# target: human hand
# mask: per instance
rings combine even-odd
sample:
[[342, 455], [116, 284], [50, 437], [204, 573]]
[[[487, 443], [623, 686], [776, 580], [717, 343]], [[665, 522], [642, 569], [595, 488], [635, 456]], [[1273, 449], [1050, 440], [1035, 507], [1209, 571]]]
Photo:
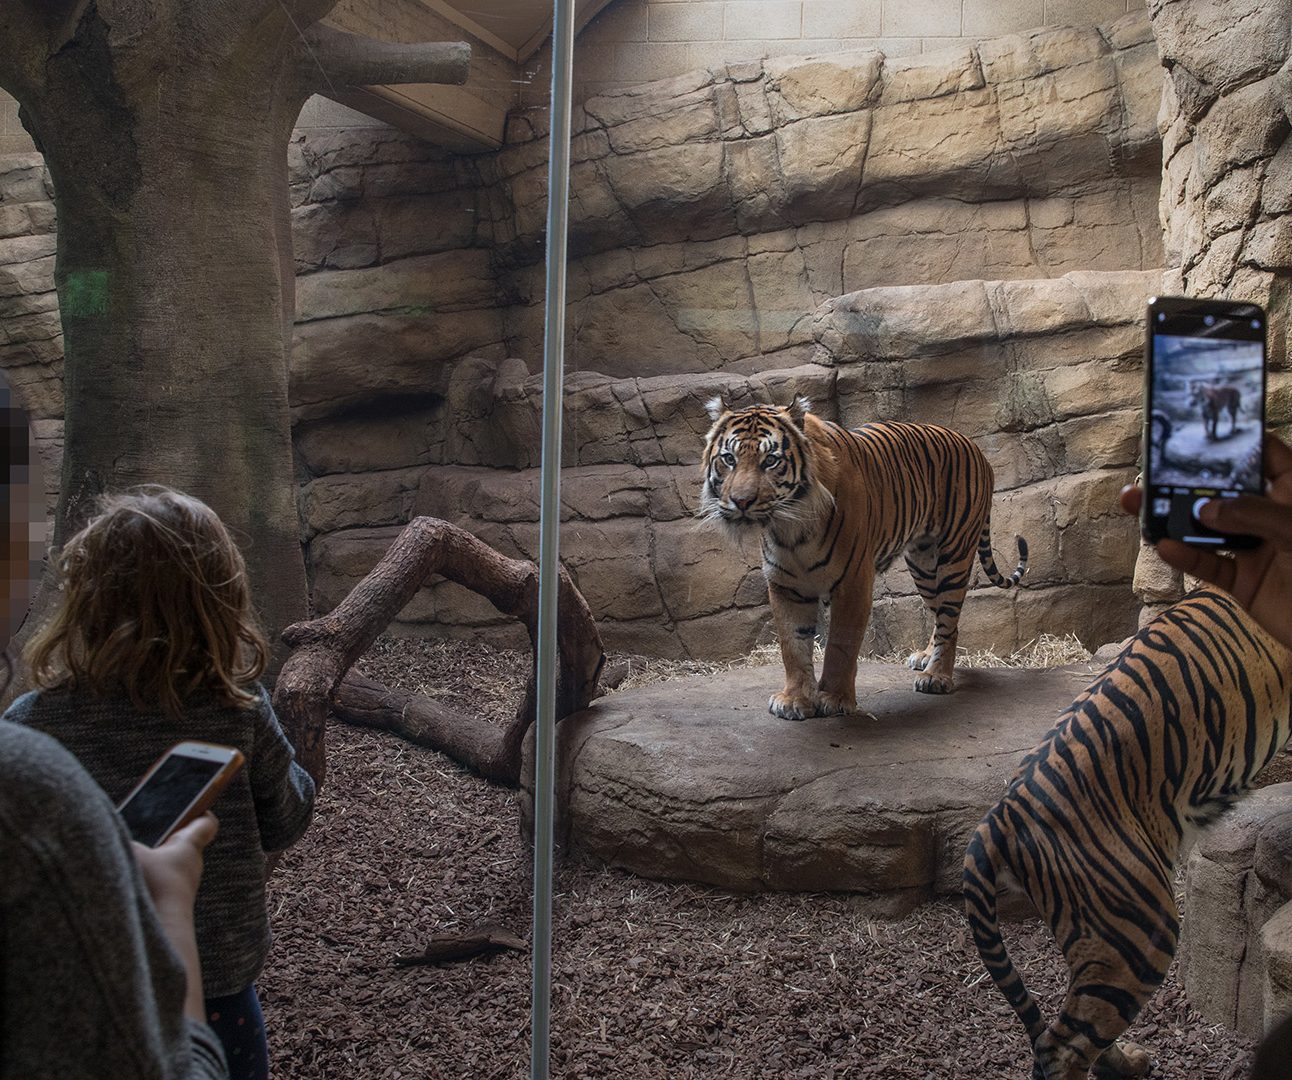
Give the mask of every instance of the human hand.
[[174, 833], [159, 847], [151, 848], [132, 841], [132, 847], [155, 907], [161, 912], [174, 910], [191, 912], [202, 874], [204, 849], [214, 837], [218, 829], [218, 821], [212, 813], [208, 812]]
[[[1292, 648], [1292, 448], [1273, 436], [1267, 436], [1265, 444], [1266, 473], [1269, 485], [1265, 496], [1248, 495], [1211, 500], [1199, 509], [1199, 522], [1216, 531], [1257, 536], [1261, 543], [1253, 549], [1236, 551], [1232, 558], [1166, 538], [1158, 542], [1155, 549], [1163, 561], [1174, 568], [1215, 585], [1231, 594], [1269, 633], [1287, 647]], [[1138, 514], [1142, 500], [1142, 491], [1129, 485], [1121, 491], [1120, 504], [1127, 513]]]
[[194, 1020], [203, 1021], [205, 1017], [201, 972], [194, 927], [194, 904], [203, 869], [203, 850], [216, 834], [219, 823], [212, 813], [208, 812], [176, 832], [157, 848], [150, 848], [132, 841], [132, 847], [163, 930], [185, 968], [186, 980], [185, 1013]]

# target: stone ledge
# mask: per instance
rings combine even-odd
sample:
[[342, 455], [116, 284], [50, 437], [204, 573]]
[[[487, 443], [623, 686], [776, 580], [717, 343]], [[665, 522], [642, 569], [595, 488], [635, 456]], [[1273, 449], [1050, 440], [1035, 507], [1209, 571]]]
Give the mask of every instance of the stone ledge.
[[1210, 1022], [1223, 1024], [1258, 1039], [1270, 1024], [1285, 1014], [1292, 997], [1292, 828], [1292, 783], [1282, 783], [1256, 790], [1225, 815], [1217, 825], [1200, 836], [1187, 861], [1180, 957], [1183, 983], [1191, 1003]]
[[[607, 696], [558, 727], [558, 836], [570, 852], [653, 878], [691, 880], [738, 890], [840, 891], [863, 894], [869, 907], [900, 915], [934, 896], [958, 893], [964, 848], [976, 823], [1002, 794], [1020, 759], [1042, 739], [1060, 713], [1087, 684], [1094, 670], [1086, 665], [1049, 669], [973, 669], [957, 671], [958, 691], [947, 698], [915, 694], [905, 667], [863, 662], [858, 677], [860, 715], [793, 722], [777, 719], [766, 711], [767, 696], [782, 685], [779, 665], [739, 669], [715, 676], [674, 681]], [[521, 791], [522, 818], [531, 822], [532, 796]], [[532, 737], [527, 749], [526, 776], [532, 775]]]

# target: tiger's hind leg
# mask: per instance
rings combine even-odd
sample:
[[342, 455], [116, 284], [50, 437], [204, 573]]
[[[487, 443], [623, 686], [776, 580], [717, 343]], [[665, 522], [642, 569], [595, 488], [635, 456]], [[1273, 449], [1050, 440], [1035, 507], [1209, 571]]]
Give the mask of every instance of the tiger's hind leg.
[[[914, 539], [904, 552], [905, 561], [916, 587], [925, 603], [936, 616], [934, 596], [936, 592], [938, 546], [935, 537], [927, 535]], [[927, 668], [934, 651], [935, 635], [931, 634], [929, 644], [924, 649], [913, 652], [907, 657], [906, 665], [914, 671], [921, 672]]]
[[952, 691], [960, 612], [969, 586], [975, 553], [972, 549], [966, 553], [945, 552], [932, 537], [919, 539], [908, 548], [905, 557], [918, 591], [935, 620], [928, 647], [908, 657], [907, 665], [919, 672], [914, 682], [915, 691], [942, 695]]
[[1097, 1057], [1090, 1074], [1099, 1080], [1106, 1078], [1139, 1077], [1147, 1075], [1152, 1065], [1152, 1060], [1148, 1051], [1137, 1044], [1126, 1040], [1117, 1040]]
[[[1130, 1025], [1118, 1016], [1115, 1007], [1104, 1001], [1102, 1010], [1084, 1009], [1069, 996], [1060, 1018], [1049, 1026], [1033, 1048], [1036, 1064], [1034, 1075], [1041, 1080], [1112, 1080], [1146, 1076], [1151, 1068], [1151, 1057], [1141, 1046], [1115, 1038]], [[1134, 1005], [1137, 1010], [1151, 997], [1152, 990]], [[1100, 1016], [1090, 1015], [1102, 1011]]]
[[1141, 908], [1144, 924], [1135, 927], [1122, 938], [1122, 946], [1132, 951], [1129, 958], [1111, 943], [1092, 935], [1080, 935], [1064, 949], [1072, 980], [1060, 1014], [1038, 1039], [1033, 1049], [1039, 1074], [1046, 1080], [1084, 1080], [1088, 1076], [1099, 1078], [1146, 1076], [1152, 1062], [1145, 1049], [1119, 1039], [1159, 987], [1174, 955], [1179, 926], [1173, 898], [1167, 894], [1162, 909]]

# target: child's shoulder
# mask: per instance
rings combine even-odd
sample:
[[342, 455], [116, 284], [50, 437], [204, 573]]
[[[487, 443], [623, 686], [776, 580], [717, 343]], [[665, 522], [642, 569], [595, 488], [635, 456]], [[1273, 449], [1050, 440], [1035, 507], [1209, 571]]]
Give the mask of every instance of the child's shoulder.
[[184, 707], [235, 711], [256, 710], [270, 701], [269, 694], [259, 682], [237, 685], [237, 691], [243, 695], [249, 695], [252, 700], [235, 700], [229, 688], [225, 686], [206, 685], [195, 690], [184, 699]]
[[256, 683], [253, 687], [248, 687], [249, 692], [256, 693], [256, 701], [251, 707], [256, 714], [258, 721], [271, 727], [279, 727], [280, 721], [274, 708], [272, 693], [260, 683]]
[[39, 690], [32, 690], [21, 695], [12, 702], [4, 712], [4, 718], [12, 720], [30, 712], [43, 692]]
[[250, 696], [250, 700], [232, 701], [224, 694], [211, 693], [202, 697], [200, 707], [242, 723], [258, 724], [273, 714], [270, 693], [258, 682], [240, 686], [242, 692]]
[[4, 712], [3, 718], [18, 722], [40, 710], [65, 710], [73, 701], [71, 692], [65, 687], [55, 687], [31, 690], [17, 697]]
[[254, 700], [247, 707], [257, 712], [272, 711], [272, 698], [270, 693], [262, 683], [258, 681], [243, 686], [244, 692], [253, 696]]

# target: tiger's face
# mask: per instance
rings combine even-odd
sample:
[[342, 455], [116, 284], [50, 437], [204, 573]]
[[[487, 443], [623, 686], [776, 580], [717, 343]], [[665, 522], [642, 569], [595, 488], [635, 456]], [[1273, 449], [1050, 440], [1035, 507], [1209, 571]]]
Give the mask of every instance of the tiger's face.
[[708, 403], [708, 411], [715, 421], [706, 438], [703, 460], [704, 475], [700, 514], [704, 517], [719, 520], [732, 529], [763, 528], [785, 517], [796, 517], [801, 505], [813, 491], [815, 485], [811, 467], [811, 447], [800, 425], [807, 405], [801, 401], [789, 408], [759, 404], [735, 411], [728, 410], [719, 397]]

